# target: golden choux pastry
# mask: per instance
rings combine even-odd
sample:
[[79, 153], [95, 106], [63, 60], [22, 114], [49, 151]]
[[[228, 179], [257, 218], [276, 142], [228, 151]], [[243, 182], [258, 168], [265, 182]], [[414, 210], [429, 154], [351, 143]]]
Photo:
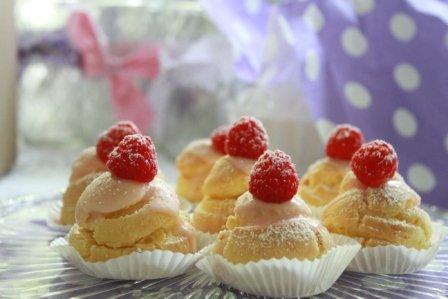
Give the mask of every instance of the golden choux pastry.
[[380, 187], [374, 188], [363, 186], [351, 171], [344, 180], [343, 192], [328, 205], [323, 212], [322, 219], [325, 226], [332, 232], [349, 236], [358, 239], [364, 247], [372, 247], [382, 245], [401, 245], [418, 249], [424, 249], [430, 247], [431, 231], [431, 222], [428, 214], [419, 207], [420, 201], [420, 196], [407, 185], [400, 177], [396, 176]]
[[301, 187], [299, 190], [299, 194], [307, 204], [317, 207], [322, 207], [326, 205], [338, 195], [341, 182], [346, 174], [350, 169], [350, 160], [355, 151], [361, 146], [364, 141], [362, 133], [359, 129], [351, 125], [345, 124], [340, 124], [332, 132], [326, 144], [326, 157], [317, 161], [310, 166], [302, 178]]
[[274, 258], [307, 259], [311, 260], [319, 257], [330, 249], [332, 245], [331, 237], [327, 229], [316, 220], [311, 218], [311, 212], [305, 203], [296, 195], [298, 183], [298, 179], [293, 165], [289, 157], [280, 151], [268, 151], [260, 157], [255, 165], [250, 178], [250, 192], [246, 192], [238, 199], [234, 209], [234, 214], [227, 219], [226, 230], [220, 232], [214, 245], [213, 252], [221, 255], [231, 262], [236, 263], [244, 263]]
[[238, 157], [232, 157], [227, 155], [221, 158], [216, 162], [205, 181], [203, 186], [204, 194], [204, 198], [195, 209], [193, 216], [192, 223], [195, 228], [201, 231], [211, 233], [216, 233], [224, 229], [228, 216], [232, 214], [236, 199], [248, 189], [248, 177], [255, 160]]
[[72, 172], [69, 180], [69, 184], [62, 197], [62, 205], [60, 219], [60, 223], [64, 225], [71, 225], [75, 223], [75, 208], [80, 196], [84, 190], [94, 179], [107, 170], [105, 163], [100, 160], [97, 155], [95, 147], [89, 147], [81, 152], [81, 154], [77, 157], [72, 166]]
[[220, 254], [233, 263], [245, 263], [262, 259], [279, 258], [314, 259], [319, 257], [331, 248], [331, 237], [327, 229], [316, 220], [311, 218], [311, 212], [304, 202], [297, 198], [283, 204], [266, 203], [254, 198], [248, 191], [238, 199], [235, 209], [235, 216], [229, 216], [227, 223], [227, 230], [221, 231], [213, 248], [214, 253]]
[[[179, 202], [177, 196], [170, 186], [162, 180], [156, 177], [157, 169], [156, 155], [151, 139], [137, 134], [125, 137], [110, 155], [107, 164], [109, 171], [102, 174], [92, 181], [83, 192], [76, 206], [75, 214], [76, 218], [76, 223], [72, 228], [69, 235], [69, 244], [75, 248], [86, 261], [94, 262], [103, 261], [136, 251], [160, 249], [184, 253], [191, 253], [196, 251], [196, 239], [192, 228], [180, 212]], [[140, 152], [139, 147], [143, 148]]]
[[116, 178], [109, 172], [105, 172], [92, 182], [86, 189], [79, 200], [76, 210], [76, 222], [69, 235], [69, 242], [80, 254], [85, 260], [93, 262], [106, 260], [138, 250], [164, 249], [184, 253], [195, 252], [196, 242], [190, 225], [182, 219], [179, 213], [179, 203], [175, 193], [165, 182], [157, 178], [147, 184]]
[[[322, 221], [330, 232], [341, 234], [358, 239], [363, 247], [371, 247], [383, 245], [401, 245], [412, 248], [423, 249], [430, 247], [431, 233], [431, 222], [427, 213], [420, 208], [420, 196], [405, 183], [400, 175], [395, 172], [398, 162], [395, 152], [390, 144], [380, 141], [374, 141], [365, 145], [352, 157], [352, 169], [343, 180], [341, 187], [341, 193], [323, 210]], [[389, 151], [388, 156], [384, 155], [385, 151]], [[375, 163], [374, 158], [380, 162]]]
[[214, 148], [211, 139], [201, 139], [192, 142], [184, 149], [176, 159], [176, 166], [179, 172], [179, 177], [177, 183], [177, 193], [182, 197], [192, 202], [199, 202], [203, 196], [202, 187], [205, 179], [215, 163], [223, 154], [215, 149]]
[[95, 147], [90, 147], [81, 152], [72, 165], [72, 170], [68, 186], [63, 195], [63, 203], [60, 218], [60, 223], [64, 225], [71, 225], [75, 223], [75, 206], [80, 196], [84, 190], [94, 179], [107, 170], [106, 163], [108, 155], [123, 138], [128, 135], [139, 133], [139, 129], [130, 121], [119, 121], [107, 130], [101, 133], [98, 139]]
[[194, 212], [192, 220], [192, 224], [197, 230], [208, 233], [214, 234], [225, 228], [225, 226], [228, 216], [232, 214], [236, 200], [241, 195], [248, 190], [248, 180], [251, 169], [256, 160], [256, 156], [262, 154], [267, 148], [267, 134], [261, 123], [256, 119], [249, 117], [243, 117], [233, 124], [228, 131], [226, 147], [230, 150], [228, 154], [218, 159], [213, 166], [205, 180], [202, 188], [204, 195], [203, 200], [199, 203]]
[[308, 204], [315, 206], [324, 206], [336, 197], [339, 193], [340, 185], [346, 173], [350, 170], [348, 161], [333, 159], [328, 157], [317, 161], [308, 168], [302, 179], [299, 194]]

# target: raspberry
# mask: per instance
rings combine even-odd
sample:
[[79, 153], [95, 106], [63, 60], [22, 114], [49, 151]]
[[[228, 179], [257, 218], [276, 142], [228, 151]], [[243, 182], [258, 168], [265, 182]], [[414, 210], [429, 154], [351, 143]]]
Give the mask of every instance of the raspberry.
[[344, 160], [350, 160], [355, 152], [359, 149], [364, 142], [364, 138], [362, 133], [359, 128], [353, 126], [348, 124], [341, 124], [336, 127], [333, 131], [328, 140], [326, 147], [326, 155], [332, 158]]
[[213, 131], [210, 136], [214, 149], [223, 154], [226, 154], [226, 150], [225, 145], [227, 138], [227, 136], [229, 129], [227, 126], [220, 126]]
[[261, 122], [254, 118], [247, 116], [243, 116], [240, 120], [234, 123], [229, 130], [226, 143], [226, 150], [229, 155], [234, 156], [238, 156], [252, 159], [256, 159], [264, 153], [268, 147], [268, 136]]
[[158, 170], [157, 155], [152, 140], [147, 136], [142, 136], [141, 134], [127, 135], [110, 154], [106, 164], [111, 173], [120, 178], [142, 182], [151, 182], [156, 175]]
[[254, 166], [250, 175], [249, 184], [249, 190], [254, 197], [265, 202], [276, 203], [281, 203], [291, 200], [297, 192], [298, 188], [299, 180], [295, 167], [291, 160], [290, 156], [279, 150], [273, 151], [268, 150], [258, 159]]
[[120, 142], [125, 136], [135, 134], [140, 134], [139, 130], [133, 122], [129, 121], [120, 121], [102, 133], [98, 138], [96, 146], [97, 155], [105, 164], [108, 160], [108, 156], [113, 150]]
[[364, 184], [371, 187], [378, 187], [394, 176], [394, 174], [398, 167], [398, 157], [392, 145], [382, 140], [375, 140], [361, 146], [361, 147], [353, 156], [351, 162], [351, 167], [357, 178]]

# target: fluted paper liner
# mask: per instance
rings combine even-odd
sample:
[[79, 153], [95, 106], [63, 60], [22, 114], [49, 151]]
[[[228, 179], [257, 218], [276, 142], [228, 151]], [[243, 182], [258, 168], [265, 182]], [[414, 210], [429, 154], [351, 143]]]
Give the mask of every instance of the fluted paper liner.
[[62, 202], [58, 200], [50, 205], [49, 208], [47, 216], [46, 221], [47, 226], [53, 229], [60, 230], [58, 231], [68, 232], [72, 226], [73, 225], [65, 225], [61, 224], [60, 219], [62, 206]]
[[156, 279], [168, 277], [173, 277], [184, 273], [196, 263], [211, 247], [206, 247], [195, 253], [186, 254], [164, 250], [159, 250], [135, 252], [130, 254], [108, 260], [104, 262], [86, 262], [73, 247], [69, 245], [66, 239], [61, 237], [54, 240], [50, 245], [59, 254], [82, 272], [88, 275], [100, 278], [127, 280], [137, 280]]
[[293, 297], [303, 297], [315, 295], [324, 292], [331, 287], [360, 249], [360, 244], [355, 240], [339, 235], [332, 234], [334, 247], [321, 257], [314, 260], [303, 260], [282, 258], [278, 259], [263, 260], [256, 262], [250, 262], [246, 264], [234, 264], [226, 260], [223, 256], [216, 254], [209, 255], [200, 260], [196, 265], [201, 270], [218, 281], [224, 283], [242, 291], [253, 294], [263, 296], [292, 298]]
[[419, 250], [402, 246], [391, 245], [362, 248], [349, 265], [347, 270], [355, 272], [382, 274], [408, 274], [420, 270], [430, 263], [435, 256], [441, 243], [443, 242], [448, 232], [448, 228], [439, 223], [432, 223], [432, 227], [433, 231], [431, 240], [432, 244], [430, 248], [423, 250]]

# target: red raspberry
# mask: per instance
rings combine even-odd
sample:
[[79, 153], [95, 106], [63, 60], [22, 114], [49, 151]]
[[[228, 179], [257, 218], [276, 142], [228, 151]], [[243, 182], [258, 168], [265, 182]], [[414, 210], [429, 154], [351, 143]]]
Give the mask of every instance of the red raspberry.
[[118, 121], [115, 125], [111, 127], [107, 130], [102, 133], [98, 138], [96, 146], [97, 155], [105, 164], [108, 160], [108, 156], [113, 150], [120, 142], [125, 136], [135, 134], [140, 134], [140, 131], [134, 123], [130, 121]]
[[111, 173], [120, 178], [142, 182], [151, 182], [156, 175], [158, 170], [157, 155], [152, 140], [147, 136], [142, 136], [141, 134], [127, 135], [110, 154], [106, 164]]
[[223, 154], [226, 154], [226, 150], [225, 145], [227, 139], [227, 135], [229, 130], [228, 126], [220, 126], [213, 131], [210, 136], [214, 149]]
[[357, 178], [366, 185], [372, 187], [378, 187], [393, 177], [398, 167], [398, 157], [392, 145], [382, 140], [375, 140], [361, 146], [361, 147], [353, 156], [351, 162], [351, 167]]
[[326, 147], [326, 155], [332, 158], [344, 160], [350, 160], [355, 152], [359, 149], [364, 142], [364, 138], [362, 133], [360, 129], [351, 125], [347, 124], [341, 124], [336, 127], [333, 131], [328, 140]]
[[299, 180], [295, 167], [291, 160], [290, 156], [279, 150], [273, 152], [268, 150], [259, 158], [253, 167], [250, 175], [249, 186], [249, 190], [254, 197], [265, 202], [276, 203], [281, 203], [291, 200], [297, 192], [298, 188]]
[[226, 150], [229, 155], [234, 156], [238, 156], [252, 159], [256, 159], [266, 151], [268, 147], [268, 136], [261, 122], [254, 118], [247, 116], [243, 116], [240, 120], [234, 123], [229, 130], [226, 143]]

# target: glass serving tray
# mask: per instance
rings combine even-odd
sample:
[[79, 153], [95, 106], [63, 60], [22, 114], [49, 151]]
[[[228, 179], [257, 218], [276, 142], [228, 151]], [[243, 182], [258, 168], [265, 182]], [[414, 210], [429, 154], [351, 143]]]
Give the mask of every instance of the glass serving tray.
[[[46, 221], [49, 206], [60, 199], [60, 194], [49, 196], [32, 196], [0, 201], [0, 298], [14, 297], [77, 298], [161, 298], [165, 299], [182, 298], [258, 298], [220, 284], [195, 269], [188, 273], [174, 278], [140, 281], [123, 281], [100, 279], [85, 275], [65, 261], [49, 248], [49, 242], [65, 233], [48, 227]], [[320, 298], [431, 298], [448, 297], [448, 238], [442, 245], [435, 259], [423, 270], [410, 275], [369, 275], [345, 272], [328, 291], [315, 297]], [[448, 212], [432, 207], [425, 207], [434, 221], [440, 220], [448, 224]]]

